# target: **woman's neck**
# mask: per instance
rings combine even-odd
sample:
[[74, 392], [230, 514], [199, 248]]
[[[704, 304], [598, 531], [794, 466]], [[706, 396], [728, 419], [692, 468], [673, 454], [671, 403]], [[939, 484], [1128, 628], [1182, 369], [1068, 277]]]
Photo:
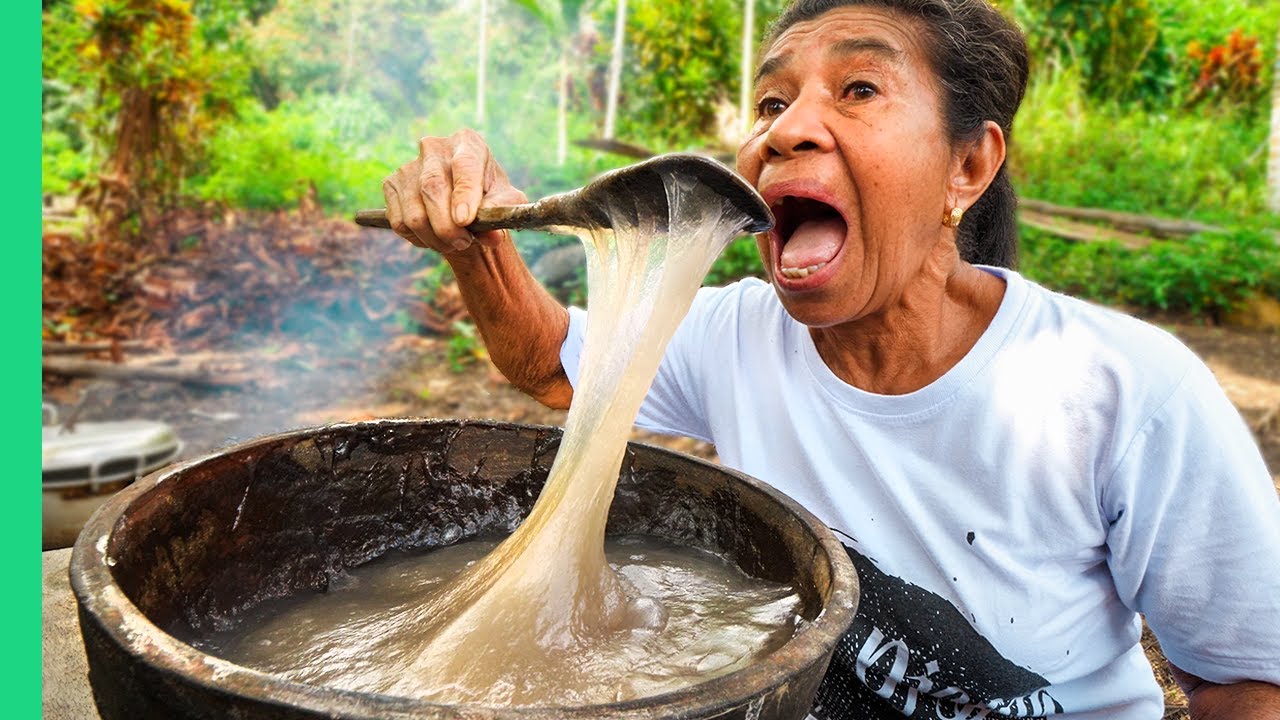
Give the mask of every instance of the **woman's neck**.
[[901, 296], [883, 310], [844, 324], [823, 328], [811, 328], [810, 333], [821, 358], [834, 374], [848, 384], [868, 392], [887, 395], [906, 394], [923, 388], [941, 377], [961, 360], [974, 346], [994, 317], [1003, 297], [1006, 283], [1000, 278], [959, 260], [951, 264], [941, 262], [928, 265]]

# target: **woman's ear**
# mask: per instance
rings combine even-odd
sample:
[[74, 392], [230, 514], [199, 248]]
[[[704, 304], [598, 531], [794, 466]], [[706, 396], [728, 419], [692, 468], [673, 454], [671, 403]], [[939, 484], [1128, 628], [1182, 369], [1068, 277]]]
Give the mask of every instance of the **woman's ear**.
[[1003, 131], [994, 121], [986, 121], [977, 139], [961, 146], [952, 166], [952, 173], [948, 186], [949, 206], [967, 209], [974, 205], [994, 179], [1006, 157], [1006, 146]]

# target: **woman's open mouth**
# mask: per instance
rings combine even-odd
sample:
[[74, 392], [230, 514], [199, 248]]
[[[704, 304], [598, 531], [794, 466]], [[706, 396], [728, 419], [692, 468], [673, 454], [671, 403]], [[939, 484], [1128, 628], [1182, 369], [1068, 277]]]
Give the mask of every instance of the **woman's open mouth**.
[[844, 245], [848, 228], [846, 220], [836, 208], [822, 201], [808, 197], [786, 195], [772, 203], [771, 208], [776, 220], [774, 235], [777, 271], [782, 277], [792, 281], [803, 280], [820, 272], [834, 260]]

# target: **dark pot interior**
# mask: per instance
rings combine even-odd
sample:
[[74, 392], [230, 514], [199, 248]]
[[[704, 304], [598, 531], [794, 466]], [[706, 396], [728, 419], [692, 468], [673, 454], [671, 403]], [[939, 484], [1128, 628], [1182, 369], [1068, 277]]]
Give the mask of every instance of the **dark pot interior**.
[[807, 625], [791, 641], [756, 665], [673, 693], [622, 703], [576, 708], [471, 708], [303, 685], [206, 655], [182, 641], [235, 623], [242, 612], [268, 599], [325, 588], [335, 575], [391, 550], [439, 547], [486, 533], [511, 531], [532, 507], [559, 445], [560, 429], [474, 421], [385, 420], [290, 432], [261, 438], [149, 476], [117, 495], [93, 517], [77, 541], [71, 565], [95, 699], [104, 718], [550, 718], [554, 717], [803, 718], [837, 641], [852, 620], [858, 594], [856, 574], [836, 538], [809, 512], [757, 480], [706, 462], [652, 446], [630, 445], [610, 514], [609, 533], [654, 535], [722, 554], [753, 576], [792, 584], [800, 591]]

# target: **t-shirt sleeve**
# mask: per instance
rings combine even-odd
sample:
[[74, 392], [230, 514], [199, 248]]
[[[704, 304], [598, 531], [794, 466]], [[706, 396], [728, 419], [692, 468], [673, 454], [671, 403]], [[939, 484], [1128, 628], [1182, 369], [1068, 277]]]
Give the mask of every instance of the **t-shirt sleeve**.
[[1183, 670], [1217, 684], [1257, 680], [1280, 684], [1280, 505], [1272, 479], [1245, 424], [1205, 366], [1196, 359], [1170, 395], [1133, 436], [1102, 492], [1102, 511], [1110, 525], [1107, 538], [1110, 568], [1122, 602], [1145, 616], [1170, 662]]
[[[698, 291], [690, 310], [677, 329], [667, 348], [657, 373], [638, 414], [635, 424], [639, 428], [663, 434], [685, 436], [712, 442], [704, 406], [699, 400], [702, 395], [700, 389], [699, 366], [705, 343], [704, 327], [709, 305], [717, 288], [704, 288]], [[562, 364], [572, 385], [577, 386], [588, 314], [580, 308], [573, 307], [569, 309], [570, 321], [569, 330], [561, 349]]]

